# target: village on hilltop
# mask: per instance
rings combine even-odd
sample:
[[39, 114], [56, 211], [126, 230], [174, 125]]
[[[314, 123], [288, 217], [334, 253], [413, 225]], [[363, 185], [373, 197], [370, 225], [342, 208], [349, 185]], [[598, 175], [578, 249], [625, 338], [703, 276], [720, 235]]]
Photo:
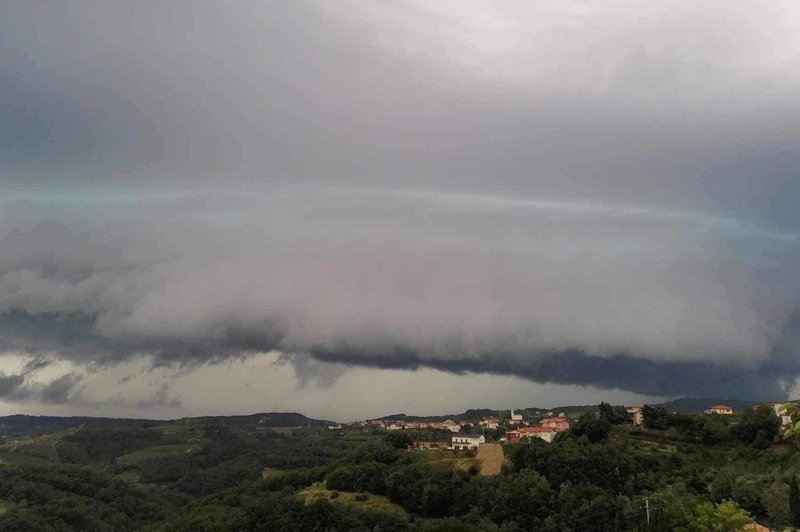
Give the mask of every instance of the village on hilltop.
[[[356, 422], [350, 425], [393, 431], [436, 431], [452, 433], [448, 441], [440, 435], [438, 441], [415, 440], [409, 447], [410, 450], [450, 450], [459, 451], [476, 450], [490, 439], [499, 443], [522, 442], [537, 439], [549, 443], [554, 442], [558, 434], [569, 430], [578, 415], [537, 409], [525, 409], [525, 415], [512, 409], [507, 415], [488, 415], [473, 419], [457, 419], [449, 418], [440, 420], [435, 417], [407, 419], [403, 416], [393, 416]], [[792, 423], [791, 402], [774, 402], [765, 404], [772, 408], [781, 421], [784, 428]], [[643, 425], [646, 404], [624, 407], [628, 423], [635, 426]], [[706, 415], [732, 416], [736, 413], [732, 407], [722, 404], [714, 404], [703, 410]], [[342, 425], [335, 425], [328, 428], [339, 429]], [[754, 409], [762, 405], [754, 405]]]

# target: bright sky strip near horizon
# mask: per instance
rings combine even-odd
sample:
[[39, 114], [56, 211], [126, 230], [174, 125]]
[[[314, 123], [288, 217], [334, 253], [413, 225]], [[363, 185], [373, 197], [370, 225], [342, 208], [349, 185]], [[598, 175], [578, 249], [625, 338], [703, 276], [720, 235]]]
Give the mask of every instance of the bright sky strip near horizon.
[[[417, 201], [433, 203], [448, 209], [460, 208], [477, 212], [525, 209], [548, 211], [558, 214], [581, 216], [599, 215], [603, 216], [681, 220], [694, 223], [700, 227], [727, 229], [730, 233], [794, 242], [800, 238], [800, 233], [782, 230], [716, 215], [629, 205], [556, 201], [544, 199], [518, 199], [480, 194], [458, 194], [419, 190], [378, 190], [361, 187], [351, 188], [330, 188], [331, 192], [345, 194], [371, 193], [392, 196], [406, 196]], [[213, 196], [236, 196], [220, 188], [201, 191], [176, 190], [172, 191], [141, 191], [134, 189], [124, 189], [95, 191], [89, 190], [22, 190], [7, 192], [2, 198], [4, 203], [27, 200], [39, 204], [50, 204], [68, 207], [85, 205], [122, 204], [134, 205], [152, 201], [176, 201], [192, 197]], [[257, 197], [268, 193], [248, 190], [246, 196]]]
[[[795, 2], [629, 2], [347, 1], [337, 4], [313, 1], [237, 3], [1, 2], [0, 90], [8, 104], [0, 108], [0, 346], [10, 362], [0, 367], [0, 399], [7, 411], [152, 412], [162, 417], [215, 409], [192, 394], [186, 383], [220, 382], [219, 412], [238, 400], [249, 405], [276, 381], [296, 380], [263, 405], [306, 404], [313, 413], [343, 419], [370, 414], [345, 398], [372, 378], [427, 397], [448, 386], [443, 411], [463, 406], [470, 389], [495, 406], [557, 405], [575, 396], [632, 400], [702, 394], [760, 399], [791, 395], [800, 372], [800, 245], [800, 99], [800, 9]], [[266, 388], [239, 386], [243, 366], [276, 350], [283, 365], [255, 364]], [[371, 388], [364, 400], [377, 406], [380, 389]]]

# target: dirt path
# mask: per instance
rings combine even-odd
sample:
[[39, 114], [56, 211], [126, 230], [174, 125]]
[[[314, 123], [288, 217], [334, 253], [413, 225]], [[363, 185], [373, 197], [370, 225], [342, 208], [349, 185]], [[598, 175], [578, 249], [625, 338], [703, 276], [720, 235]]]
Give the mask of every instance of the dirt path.
[[505, 460], [503, 449], [501, 445], [496, 443], [487, 443], [479, 446], [476, 457], [481, 461], [480, 476], [489, 476], [498, 475]]

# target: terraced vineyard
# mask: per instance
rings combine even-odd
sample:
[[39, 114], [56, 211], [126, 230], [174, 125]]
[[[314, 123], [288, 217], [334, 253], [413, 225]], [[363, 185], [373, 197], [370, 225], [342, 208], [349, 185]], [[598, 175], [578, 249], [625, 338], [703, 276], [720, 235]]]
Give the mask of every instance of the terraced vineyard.
[[155, 446], [149, 447], [120, 456], [115, 459], [117, 463], [125, 465], [135, 465], [148, 460], [188, 454], [202, 449], [201, 443], [186, 443], [184, 444], [178, 444]]

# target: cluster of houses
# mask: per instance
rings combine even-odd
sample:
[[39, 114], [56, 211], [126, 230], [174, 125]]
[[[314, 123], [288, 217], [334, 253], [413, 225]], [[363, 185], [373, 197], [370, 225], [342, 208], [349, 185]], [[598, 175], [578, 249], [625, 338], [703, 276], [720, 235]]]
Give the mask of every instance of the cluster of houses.
[[[476, 428], [494, 430], [501, 426], [501, 421], [493, 417], [485, 417], [479, 420], [457, 422], [453, 420], [437, 421], [371, 420], [360, 422], [361, 426], [379, 427], [388, 430], [417, 429], [434, 429], [447, 430], [454, 433], [450, 442], [442, 441], [427, 442], [423, 441], [414, 442], [411, 448], [418, 450], [474, 450], [487, 441], [484, 434], [461, 433], [462, 429], [466, 428], [472, 430]], [[510, 425], [512, 429], [505, 432], [505, 437], [500, 440], [509, 442], [540, 439], [546, 442], [553, 442], [558, 433], [570, 430], [570, 420], [563, 412], [554, 417], [546, 417], [534, 425], [512, 410], [506, 426]], [[785, 426], [792, 423], [790, 403], [768, 403]], [[641, 425], [643, 421], [643, 405], [625, 407], [632, 424]], [[734, 411], [729, 405], [712, 405], [704, 411], [706, 415], [733, 415]], [[546, 412], [551, 416], [553, 412]]]
[[[792, 423], [792, 405], [796, 406], [796, 402], [772, 402], [765, 404], [774, 410], [775, 415], [780, 418], [782, 426], [785, 427]], [[733, 415], [734, 411], [731, 407], [724, 405], [715, 405], [704, 411], [705, 414], [726, 415]], [[757, 405], [752, 408], [755, 409], [763, 405]]]
[[[631, 423], [635, 425], [641, 425], [643, 422], [643, 405], [637, 405], [635, 406], [626, 407], [626, 410], [630, 418]], [[714, 405], [703, 411], [705, 414], [712, 415], [733, 415], [734, 411], [732, 407], [725, 405]]]
[[539, 426], [525, 427], [517, 428], [506, 432], [506, 441], [519, 441], [525, 439], [538, 438], [547, 442], [552, 442], [556, 434], [568, 430], [570, 426], [568, 418], [562, 413], [556, 417], [546, 418], [539, 421]]
[[381, 428], [387, 430], [422, 429], [431, 429], [446, 430], [455, 433], [459, 433], [465, 427], [477, 427], [488, 430], [496, 430], [500, 425], [500, 420], [493, 417], [485, 417], [479, 420], [457, 421], [452, 420], [438, 421], [414, 421], [398, 420], [390, 421], [379, 419], [363, 421], [359, 423], [360, 426]]
[[[379, 424], [374, 420], [360, 423], [366, 426], [381, 426], [388, 430], [430, 428], [443, 428], [457, 433], [452, 436], [450, 442], [415, 441], [410, 449], [419, 450], [477, 450], [479, 446], [485, 443], [486, 439], [484, 434], [459, 433], [462, 427], [467, 426], [473, 429], [477, 427], [492, 430], [497, 429], [500, 425], [500, 419], [488, 417], [477, 421], [457, 423], [453, 421], [435, 422], [408, 422], [402, 423], [396, 422]], [[522, 425], [506, 432], [506, 437], [500, 441], [517, 441], [535, 437], [551, 443], [556, 433], [565, 431], [569, 429], [569, 419], [562, 413], [555, 417], [542, 419], [537, 426], [529, 426], [530, 422], [522, 420], [522, 414], [517, 414], [512, 410], [508, 420], [508, 425]], [[457, 425], [460, 430], [454, 430]]]
[[[786, 427], [792, 423], [791, 408], [792, 402], [773, 402], [766, 405], [773, 409], [775, 413], [781, 420], [782, 426]], [[704, 410], [704, 414], [711, 415], [734, 415], [734, 409], [727, 405], [720, 404], [714, 405]], [[641, 425], [643, 420], [642, 415], [643, 406], [627, 407], [627, 411], [631, 418], [633, 425]], [[753, 409], [757, 408], [762, 405], [755, 405]]]
[[[570, 425], [568, 418], [562, 413], [555, 417], [546, 418], [539, 421], [538, 426], [526, 426], [530, 424], [522, 419], [521, 414], [516, 414], [512, 410], [509, 422], [512, 425], [527, 425], [515, 428], [506, 432], [505, 438], [500, 441], [519, 441], [532, 438], [538, 438], [551, 443], [557, 433], [567, 431]], [[452, 436], [450, 448], [454, 450], [473, 450], [477, 448], [486, 441], [484, 435], [474, 434], [461, 434]]]

